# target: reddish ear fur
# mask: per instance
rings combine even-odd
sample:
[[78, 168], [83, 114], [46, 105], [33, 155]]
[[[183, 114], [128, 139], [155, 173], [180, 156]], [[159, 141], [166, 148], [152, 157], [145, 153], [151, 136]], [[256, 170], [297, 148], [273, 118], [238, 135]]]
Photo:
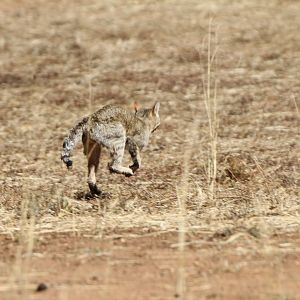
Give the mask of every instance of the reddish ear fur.
[[133, 104], [134, 108], [136, 114], [137, 113], [139, 106], [139, 105], [135, 100]]
[[158, 116], [159, 114], [160, 103], [159, 102], [155, 102], [155, 103], [152, 109], [152, 114]]

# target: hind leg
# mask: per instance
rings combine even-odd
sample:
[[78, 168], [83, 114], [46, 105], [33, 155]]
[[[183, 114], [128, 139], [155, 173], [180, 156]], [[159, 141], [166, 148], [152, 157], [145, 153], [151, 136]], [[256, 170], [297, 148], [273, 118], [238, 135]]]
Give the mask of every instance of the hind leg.
[[96, 182], [96, 174], [98, 169], [101, 150], [101, 146], [95, 142], [91, 140], [88, 141], [88, 140], [84, 138], [83, 141], [84, 147], [84, 151], [87, 156], [88, 160], [88, 183], [90, 191], [93, 195], [101, 195], [102, 191], [97, 187]]
[[94, 144], [90, 150], [88, 157], [88, 182], [89, 188], [92, 194], [97, 195], [101, 195], [102, 191], [97, 187], [96, 182], [96, 174], [98, 170], [100, 154], [101, 150], [101, 146], [95, 143]]

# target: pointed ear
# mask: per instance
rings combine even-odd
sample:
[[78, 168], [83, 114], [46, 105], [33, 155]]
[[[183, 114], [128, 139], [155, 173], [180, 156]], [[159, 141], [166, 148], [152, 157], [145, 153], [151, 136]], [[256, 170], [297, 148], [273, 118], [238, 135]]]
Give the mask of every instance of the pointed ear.
[[133, 106], [134, 106], [135, 114], [138, 112], [139, 105], [138, 104], [135, 100]]
[[160, 104], [159, 102], [156, 102], [153, 107], [152, 110], [152, 115], [159, 116], [159, 112]]

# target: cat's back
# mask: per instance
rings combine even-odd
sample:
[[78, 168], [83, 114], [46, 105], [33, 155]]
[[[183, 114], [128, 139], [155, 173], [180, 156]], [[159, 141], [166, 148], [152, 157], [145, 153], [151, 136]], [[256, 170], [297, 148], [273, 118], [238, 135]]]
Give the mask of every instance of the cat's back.
[[95, 123], [107, 124], [112, 123], [121, 123], [125, 125], [132, 121], [133, 117], [134, 119], [134, 114], [131, 112], [127, 110], [122, 107], [114, 105], [106, 105], [91, 115], [91, 121]]

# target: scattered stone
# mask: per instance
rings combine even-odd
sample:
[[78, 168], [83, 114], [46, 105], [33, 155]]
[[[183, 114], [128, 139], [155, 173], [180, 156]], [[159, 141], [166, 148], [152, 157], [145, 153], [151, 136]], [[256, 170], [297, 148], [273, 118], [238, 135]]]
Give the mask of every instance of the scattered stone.
[[48, 286], [44, 283], [39, 283], [36, 289], [36, 292], [40, 292], [48, 289]]
[[92, 282], [93, 281], [98, 281], [98, 276], [94, 275], [91, 277]]

